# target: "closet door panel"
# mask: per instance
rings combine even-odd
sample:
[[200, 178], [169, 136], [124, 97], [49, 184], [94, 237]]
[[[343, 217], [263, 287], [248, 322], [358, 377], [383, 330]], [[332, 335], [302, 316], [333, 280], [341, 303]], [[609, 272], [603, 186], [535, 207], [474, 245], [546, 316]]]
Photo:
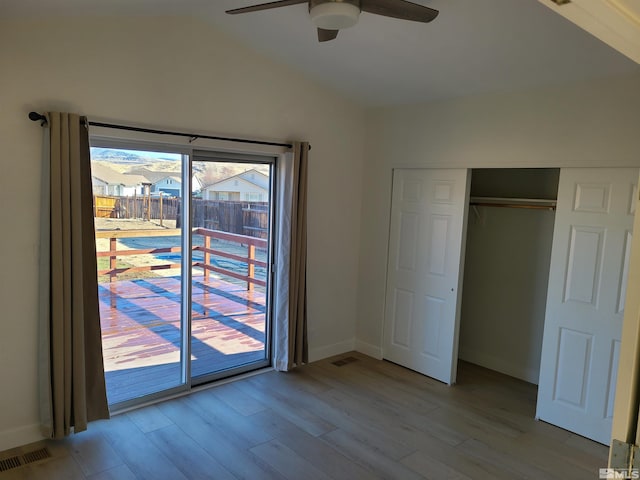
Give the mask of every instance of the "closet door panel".
[[601, 278], [601, 272], [602, 252], [606, 230], [602, 228], [595, 228], [579, 226], [572, 226], [568, 256], [569, 257], [565, 283], [565, 302], [571, 301], [589, 304], [596, 306]]
[[593, 336], [577, 331], [561, 327], [558, 351], [558, 360], [554, 390], [554, 400], [582, 410], [586, 410], [586, 401], [587, 387], [591, 374], [590, 368], [592, 356], [592, 346]]
[[451, 215], [432, 215], [430, 222], [430, 234], [428, 263], [429, 273], [432, 275], [445, 276], [447, 272], [446, 267], [448, 241], [450, 237], [450, 227], [453, 219]]
[[613, 340], [612, 343], [610, 364], [609, 367], [609, 384], [607, 390], [608, 394], [607, 398], [606, 417], [612, 421], [613, 415], [614, 405], [617, 377], [617, 373], [620, 356], [621, 341]]
[[411, 271], [415, 269], [417, 248], [419, 220], [417, 214], [401, 212], [400, 217], [400, 240], [398, 247], [397, 257], [398, 261], [397, 268]]
[[629, 275], [631, 248], [633, 240], [633, 236], [631, 231], [627, 231], [626, 234], [624, 252], [624, 257], [622, 273], [620, 281], [617, 313], [621, 314], [624, 312], [626, 295], [627, 293], [627, 286]]
[[466, 170], [434, 169], [401, 169], [394, 171], [387, 282], [383, 352], [385, 358], [449, 384], [455, 382], [461, 270], [468, 199], [469, 177]]
[[401, 289], [395, 289], [392, 323], [393, 327], [392, 344], [397, 348], [409, 349], [414, 312], [413, 303], [414, 293]]
[[416, 339], [419, 342], [416, 346], [422, 355], [427, 356], [436, 361], [440, 360], [441, 348], [440, 349], [441, 337], [441, 332], [446, 329], [446, 318], [445, 309], [446, 299], [432, 297], [424, 294], [423, 299], [422, 312], [424, 312], [424, 321], [418, 324]]
[[638, 169], [590, 169], [565, 169], [561, 171], [553, 242], [542, 351], [537, 410], [537, 417], [548, 422], [605, 444], [610, 443], [611, 419], [626, 287], [631, 230], [633, 225], [633, 211], [630, 207], [630, 200], [637, 189]]

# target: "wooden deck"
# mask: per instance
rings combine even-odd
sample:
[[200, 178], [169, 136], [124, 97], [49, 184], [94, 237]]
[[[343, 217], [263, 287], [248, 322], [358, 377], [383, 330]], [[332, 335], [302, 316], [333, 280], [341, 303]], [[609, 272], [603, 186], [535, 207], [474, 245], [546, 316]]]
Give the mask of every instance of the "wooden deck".
[[[180, 385], [181, 381], [180, 358], [181, 333], [180, 318], [181, 301], [180, 282], [177, 277], [161, 277], [119, 281], [99, 284], [99, 291], [105, 372], [109, 403], [114, 404]], [[248, 291], [246, 285], [238, 285], [212, 278], [194, 277], [192, 289], [192, 376], [197, 377], [265, 359], [265, 295], [260, 289]]]

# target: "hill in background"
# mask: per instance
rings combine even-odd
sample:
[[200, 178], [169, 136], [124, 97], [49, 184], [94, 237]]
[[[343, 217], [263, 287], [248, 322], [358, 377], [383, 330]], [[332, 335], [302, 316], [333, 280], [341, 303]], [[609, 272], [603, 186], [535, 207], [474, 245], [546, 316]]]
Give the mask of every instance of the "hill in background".
[[[180, 155], [157, 152], [137, 151], [95, 147], [91, 147], [91, 160], [123, 174], [142, 174], [146, 171], [168, 173], [180, 176], [181, 168]], [[218, 162], [193, 162], [193, 171], [203, 186], [210, 185], [253, 168], [265, 174], [269, 173], [269, 167], [264, 165]]]

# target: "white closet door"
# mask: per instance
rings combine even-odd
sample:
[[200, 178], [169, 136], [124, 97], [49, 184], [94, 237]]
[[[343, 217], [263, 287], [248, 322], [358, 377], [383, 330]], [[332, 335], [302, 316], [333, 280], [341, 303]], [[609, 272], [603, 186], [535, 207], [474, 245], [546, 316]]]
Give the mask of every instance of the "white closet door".
[[459, 315], [464, 243], [468, 200], [469, 177], [466, 169], [402, 169], [394, 171], [387, 279], [383, 356], [387, 359], [449, 384], [454, 383], [456, 374]]
[[611, 431], [615, 389], [634, 214], [636, 206], [638, 169], [561, 169], [553, 243], [542, 352], [537, 408], [538, 418], [602, 443], [609, 444]]

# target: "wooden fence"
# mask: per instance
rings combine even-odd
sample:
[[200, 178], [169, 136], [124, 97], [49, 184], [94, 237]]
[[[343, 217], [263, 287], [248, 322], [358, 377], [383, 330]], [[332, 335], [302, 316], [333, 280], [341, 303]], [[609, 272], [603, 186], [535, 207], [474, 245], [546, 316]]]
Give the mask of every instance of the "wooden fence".
[[94, 195], [94, 209], [95, 217], [102, 218], [136, 219], [153, 220], [174, 220], [179, 216], [180, 208], [180, 199], [172, 197], [168, 198], [162, 195], [156, 196], [132, 196], [128, 197], [106, 196]]
[[94, 198], [94, 216], [97, 218], [117, 218], [115, 215], [117, 208], [116, 206], [119, 200], [119, 197], [115, 197], [99, 196], [95, 195]]
[[223, 231], [240, 235], [245, 235], [267, 239], [269, 217], [268, 202], [248, 202], [226, 201], [193, 199], [192, 204], [192, 227]]
[[[269, 215], [269, 207], [267, 202], [248, 202], [213, 200], [206, 200], [195, 198], [192, 201], [192, 228], [202, 228], [265, 239], [268, 235]], [[118, 197], [94, 195], [94, 210], [96, 218], [108, 218], [158, 220], [162, 226], [163, 220], [176, 220], [176, 228], [182, 227], [181, 212], [181, 199], [173, 197], [169, 198], [162, 196], [144, 196]]]

